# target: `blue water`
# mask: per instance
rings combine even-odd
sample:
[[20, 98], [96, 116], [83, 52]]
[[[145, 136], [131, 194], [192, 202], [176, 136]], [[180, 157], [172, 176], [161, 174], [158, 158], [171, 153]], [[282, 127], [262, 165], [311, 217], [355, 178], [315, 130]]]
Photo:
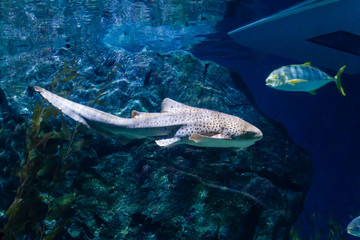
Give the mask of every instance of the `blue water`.
[[[205, 5], [208, 15], [204, 16], [190, 4], [186, 5], [189, 9], [179, 9], [174, 1], [167, 4], [160, 4], [155, 1], [145, 6], [142, 1], [65, 1], [49, 2], [41, 1], [0, 1], [0, 64], [4, 65], [10, 60], [24, 58], [24, 62], [31, 60], [25, 56], [31, 53], [39, 58], [51, 55], [56, 62], [57, 51], [70, 51], [89, 46], [94, 48], [109, 47], [123, 48], [129, 51], [141, 51], [152, 50], [162, 52], [180, 49], [189, 51], [202, 60], [211, 60], [239, 74], [247, 84], [259, 108], [270, 117], [283, 124], [294, 142], [310, 153], [313, 159], [314, 171], [313, 183], [308, 193], [304, 209], [298, 223], [305, 229], [304, 233], [311, 230], [304, 218], [315, 211], [333, 214], [344, 229], [350, 220], [360, 214], [360, 173], [360, 156], [359, 152], [360, 120], [359, 108], [360, 102], [360, 77], [344, 73], [342, 81], [347, 97], [340, 96], [335, 84], [329, 84], [318, 91], [316, 96], [304, 93], [293, 93], [276, 91], [265, 86], [265, 79], [272, 70], [284, 65], [293, 64], [292, 60], [282, 58], [239, 46], [226, 33], [243, 25], [284, 9], [298, 1], [260, 0], [230, 1], [226, 3]], [[24, 69], [19, 66], [13, 66], [13, 70], [9, 69], [1, 74], [0, 86], [9, 84], [26, 85], [26, 82], [20, 82], [16, 80], [17, 71]], [[323, 69], [331, 75], [336, 75], [335, 71]], [[179, 11], [186, 14], [179, 17]]]
[[[212, 60], [240, 74], [249, 87], [260, 109], [269, 116], [285, 125], [288, 132], [296, 143], [310, 153], [313, 159], [314, 173], [313, 182], [308, 194], [304, 210], [300, 219], [304, 219], [313, 212], [326, 212], [336, 215], [344, 228], [351, 219], [359, 215], [360, 211], [358, 205], [360, 201], [360, 194], [357, 190], [360, 186], [360, 177], [358, 173], [360, 156], [358, 144], [360, 114], [356, 110], [360, 102], [360, 87], [359, 76], [344, 74], [342, 84], [348, 93], [346, 97], [342, 96], [334, 84], [330, 84], [318, 91], [316, 97], [306, 93], [292, 93], [273, 90], [265, 86], [264, 81], [270, 72], [279, 67], [285, 65], [293, 64], [294, 61], [267, 54], [257, 51], [237, 46], [225, 33], [272, 13], [282, 10], [290, 2], [282, 1], [263, 1], [264, 8], [250, 10], [240, 4], [228, 13], [228, 17], [220, 24], [219, 31], [223, 33], [222, 42], [212, 41], [201, 44], [194, 49], [195, 55]], [[329, 74], [334, 76], [337, 71], [325, 70]], [[261, 17], [252, 15], [261, 12]]]

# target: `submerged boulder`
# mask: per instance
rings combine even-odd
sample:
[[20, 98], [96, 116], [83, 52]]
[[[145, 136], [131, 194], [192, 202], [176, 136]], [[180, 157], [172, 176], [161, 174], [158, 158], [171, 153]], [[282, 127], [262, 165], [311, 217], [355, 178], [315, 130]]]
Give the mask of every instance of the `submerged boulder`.
[[14, 176], [14, 167], [19, 168], [18, 165], [22, 157], [25, 146], [25, 130], [24, 119], [14, 112], [9, 105], [4, 91], [0, 87], [0, 170], [0, 176], [0, 230], [6, 221], [5, 211], [10, 205], [14, 199], [16, 190], [19, 184], [19, 179]]
[[[309, 155], [293, 143], [281, 125], [266, 117], [256, 106], [240, 77], [215, 63], [200, 61], [188, 52], [180, 51], [163, 54], [148, 51], [136, 53], [108, 50], [99, 55], [78, 56], [79, 74], [88, 80], [79, 83], [84, 88], [73, 91], [70, 99], [85, 104], [95, 98], [101, 89], [103, 95], [100, 99], [105, 105], [96, 107], [107, 112], [124, 117], [130, 117], [132, 110], [151, 112], [159, 112], [162, 100], [167, 97], [192, 106], [211, 109], [240, 117], [261, 129], [264, 135], [263, 139], [245, 150], [233, 149], [200, 148], [184, 145], [166, 148], [157, 146], [152, 139], [137, 140], [122, 146], [119, 140], [106, 138], [91, 132], [94, 139], [90, 146], [93, 151], [84, 152], [65, 175], [61, 188], [64, 192], [76, 192], [78, 198], [72, 205], [73, 215], [63, 230], [62, 236], [67, 239], [89, 238], [96, 239], [287, 239], [290, 228], [302, 210], [306, 193], [310, 185], [312, 176], [312, 164]], [[63, 86], [69, 89], [77, 86], [70, 82]], [[111, 70], [116, 71], [105, 82], [106, 76]], [[44, 87], [53, 79], [48, 79], [40, 86]], [[24, 103], [34, 101], [27, 99]]]

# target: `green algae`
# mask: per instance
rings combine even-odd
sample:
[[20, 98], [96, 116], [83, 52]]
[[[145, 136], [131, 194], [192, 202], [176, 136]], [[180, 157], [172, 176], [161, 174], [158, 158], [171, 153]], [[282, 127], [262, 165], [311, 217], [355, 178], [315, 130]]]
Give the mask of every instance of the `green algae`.
[[[26, 135], [26, 147], [24, 157], [16, 174], [20, 177], [20, 185], [17, 190], [15, 200], [6, 212], [8, 220], [4, 228], [5, 235], [4, 239], [18, 239], [24, 236], [31, 236], [31, 239], [42, 239], [51, 240], [61, 233], [65, 226], [72, 218], [71, 207], [77, 198], [77, 194], [73, 192], [67, 193], [62, 192], [59, 187], [66, 173], [71, 167], [72, 162], [76, 156], [76, 153], [81, 150], [86, 143], [86, 141], [77, 135], [81, 130], [81, 126], [69, 127], [63, 117], [61, 117], [60, 128], [58, 123], [59, 111], [48, 105], [44, 101], [40, 104], [36, 103], [33, 113], [31, 124], [28, 125]], [[60, 84], [76, 79], [78, 76], [74, 67], [75, 58], [70, 67], [64, 62], [64, 70], [58, 73], [52, 83], [52, 89], [58, 88]], [[54, 224], [46, 224], [55, 220]], [[69, 92], [64, 92], [64, 94], [69, 94]]]
[[348, 239], [346, 231], [346, 227], [341, 225], [341, 224], [336, 218], [333, 214], [327, 213], [321, 214], [315, 209], [313, 213], [306, 216], [305, 219], [308, 225], [310, 226], [311, 231], [307, 233], [306, 232], [307, 236], [303, 236], [302, 231], [302, 225], [304, 225], [302, 222], [302, 218], [299, 223], [294, 225], [290, 230], [290, 240], [308, 240], [306, 239], [314, 240], [324, 239], [335, 240], [344, 240]]

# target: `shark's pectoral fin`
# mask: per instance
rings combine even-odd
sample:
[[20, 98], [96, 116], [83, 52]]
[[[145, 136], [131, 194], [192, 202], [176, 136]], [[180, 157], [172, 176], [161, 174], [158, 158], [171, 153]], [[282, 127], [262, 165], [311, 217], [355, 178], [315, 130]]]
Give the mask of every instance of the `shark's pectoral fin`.
[[201, 139], [204, 137], [202, 135], [196, 134], [192, 134], [189, 138], [189, 140], [193, 141], [197, 143], [201, 142]]
[[225, 134], [219, 133], [221, 134], [216, 134], [209, 136], [198, 134], [192, 134], [189, 138], [189, 140], [191, 140], [197, 143], [201, 142], [205, 140], [216, 139], [224, 139], [231, 140], [231, 137]]
[[182, 140], [178, 137], [172, 137], [174, 138], [160, 139], [155, 141], [157, 145], [166, 147], [174, 145]]

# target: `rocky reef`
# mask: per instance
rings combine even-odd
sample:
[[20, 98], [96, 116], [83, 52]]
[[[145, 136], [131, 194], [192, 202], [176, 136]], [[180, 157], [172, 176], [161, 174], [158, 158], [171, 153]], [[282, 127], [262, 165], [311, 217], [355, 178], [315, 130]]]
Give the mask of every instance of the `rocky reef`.
[[2, 227], [6, 220], [5, 212], [12, 202], [14, 200], [15, 192], [19, 184], [19, 180], [14, 173], [14, 169], [18, 169], [20, 166], [18, 165], [23, 155], [23, 151], [25, 146], [25, 140], [24, 136], [25, 132], [25, 119], [16, 113], [8, 104], [4, 91], [0, 87], [0, 170], [1, 168], [0, 175], [0, 224]]
[[[238, 116], [260, 128], [265, 136], [262, 140], [245, 150], [199, 148], [183, 145], [167, 148], [159, 147], [150, 139], [138, 140], [122, 146], [118, 139], [105, 138], [89, 130], [78, 137], [92, 140], [83, 150], [78, 153], [64, 173], [56, 191], [58, 195], [71, 193], [75, 196], [67, 207], [71, 210], [48, 221], [45, 213], [37, 219], [45, 231], [41, 233], [56, 239], [259, 239], [287, 239], [290, 228], [301, 212], [312, 177], [312, 163], [308, 154], [293, 143], [282, 126], [268, 118], [257, 108], [241, 77], [212, 62], [201, 61], [188, 52], [178, 51], [162, 54], [150, 51], [134, 53], [122, 50], [102, 49], [100, 55], [96, 51], [59, 53], [63, 58], [33, 61], [22, 83], [26, 86], [38, 85], [46, 88], [63, 69], [63, 61], [70, 65], [74, 56], [75, 74], [60, 85], [61, 89], [72, 92], [67, 97], [85, 105], [97, 98], [96, 108], [124, 117], [130, 117], [132, 110], [158, 113], [163, 99], [167, 97], [192, 106], [211, 109]], [[1, 135], [0, 139], [6, 147], [1, 150], [0, 162], [2, 169], [19, 168], [25, 144], [24, 134], [25, 122], [30, 120], [35, 101], [41, 101], [41, 97], [34, 93], [31, 88], [23, 87], [21, 92], [6, 86], [1, 97], [1, 131], [14, 135]], [[0, 171], [1, 193], [7, 200], [0, 205], [2, 214], [1, 223], [5, 224], [4, 212], [13, 199], [14, 184], [9, 171]], [[18, 236], [35, 239], [40, 236], [29, 235], [25, 230]], [[66, 122], [73, 128], [75, 122], [65, 116]], [[53, 124], [63, 125], [57, 116]], [[21, 60], [13, 59], [12, 65]], [[56, 201], [49, 198], [43, 201]], [[44, 68], [48, 74], [44, 77]]]

